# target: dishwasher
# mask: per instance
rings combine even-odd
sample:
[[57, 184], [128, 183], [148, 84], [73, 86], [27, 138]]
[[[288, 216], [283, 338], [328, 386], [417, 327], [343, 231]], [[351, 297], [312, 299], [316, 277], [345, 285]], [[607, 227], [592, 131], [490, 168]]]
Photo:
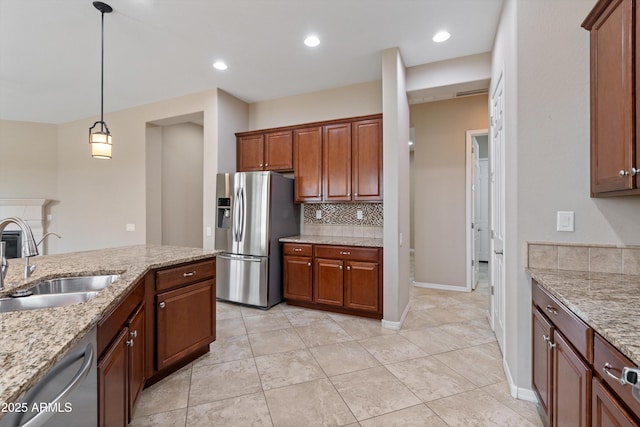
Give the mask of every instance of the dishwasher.
[[8, 412], [0, 421], [0, 427], [79, 427], [98, 426], [96, 331], [94, 327], [35, 385], [18, 402], [8, 405]]

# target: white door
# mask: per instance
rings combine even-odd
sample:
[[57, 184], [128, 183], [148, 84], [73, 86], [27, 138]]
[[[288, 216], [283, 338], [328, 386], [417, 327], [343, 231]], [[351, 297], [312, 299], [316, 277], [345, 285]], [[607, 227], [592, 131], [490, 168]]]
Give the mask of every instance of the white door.
[[479, 271], [480, 251], [481, 247], [480, 240], [480, 234], [479, 219], [481, 208], [481, 198], [479, 158], [479, 145], [476, 139], [474, 137], [473, 144], [473, 154], [474, 152], [473, 161], [474, 161], [472, 190], [473, 196], [473, 248], [473, 277], [472, 288], [475, 290], [478, 284], [479, 278]]
[[466, 235], [466, 246], [467, 262], [466, 277], [467, 279], [466, 290], [470, 291], [476, 288], [479, 280], [479, 262], [478, 258], [479, 244], [479, 235], [477, 225], [477, 220], [480, 198], [477, 175], [479, 146], [476, 138], [481, 136], [487, 137], [488, 133], [488, 129], [466, 130], [466, 144], [467, 156], [465, 161], [466, 165], [466, 218], [467, 222]]
[[505, 184], [504, 177], [505, 173], [504, 148], [504, 92], [503, 75], [501, 74], [491, 99], [490, 128], [490, 201], [491, 211], [490, 215], [491, 241], [490, 263], [491, 291], [491, 322], [498, 343], [504, 354], [505, 318], [505, 260], [504, 247], [505, 225]]
[[477, 226], [479, 237], [479, 246], [478, 257], [479, 261], [485, 262], [489, 262], [489, 179], [488, 158], [480, 158], [478, 162], [478, 168], [476, 169], [479, 198], [479, 210], [476, 214]]

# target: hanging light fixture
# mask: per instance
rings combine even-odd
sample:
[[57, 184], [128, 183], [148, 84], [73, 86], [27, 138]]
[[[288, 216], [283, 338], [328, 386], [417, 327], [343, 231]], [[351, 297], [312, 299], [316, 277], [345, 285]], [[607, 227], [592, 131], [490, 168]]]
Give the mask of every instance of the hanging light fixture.
[[[112, 7], [105, 3], [98, 1], [93, 2], [94, 7], [100, 11], [102, 19], [101, 38], [101, 109], [100, 120], [95, 122], [89, 129], [89, 142], [92, 148], [92, 157], [102, 159], [111, 159], [112, 155], [112, 138], [106, 123], [103, 118], [104, 90], [104, 14], [113, 12]], [[100, 125], [99, 129], [94, 130], [99, 123]]]

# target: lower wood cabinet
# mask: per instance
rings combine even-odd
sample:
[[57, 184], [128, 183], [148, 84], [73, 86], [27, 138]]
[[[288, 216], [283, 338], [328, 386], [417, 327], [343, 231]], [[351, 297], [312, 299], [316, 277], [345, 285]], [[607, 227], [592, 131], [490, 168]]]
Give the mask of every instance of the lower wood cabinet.
[[628, 410], [624, 408], [619, 399], [613, 395], [599, 379], [593, 377], [592, 384], [592, 427], [608, 427], [612, 426], [623, 427], [637, 427], [638, 424]]
[[290, 304], [376, 318], [382, 318], [382, 249], [378, 248], [284, 243], [283, 249], [283, 282], [285, 300]]
[[590, 368], [559, 331], [555, 330], [553, 334], [553, 341], [554, 349], [552, 374], [553, 378], [552, 385], [554, 389], [552, 411], [552, 426], [573, 426], [586, 427], [590, 425], [590, 406], [591, 402], [590, 395], [592, 372]]
[[129, 405], [128, 390], [128, 350], [126, 342], [129, 334], [128, 328], [123, 329], [107, 352], [98, 363], [99, 405], [99, 426], [126, 426], [128, 423], [128, 409]]

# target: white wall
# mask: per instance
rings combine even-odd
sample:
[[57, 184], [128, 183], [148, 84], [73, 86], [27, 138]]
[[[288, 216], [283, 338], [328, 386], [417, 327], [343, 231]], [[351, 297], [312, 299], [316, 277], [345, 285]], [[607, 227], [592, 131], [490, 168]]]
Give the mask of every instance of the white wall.
[[249, 104], [219, 89], [217, 90], [218, 109], [218, 173], [225, 173], [236, 172], [236, 140], [235, 133], [248, 130], [249, 124]]
[[380, 113], [382, 109], [382, 86], [380, 81], [375, 81], [332, 89], [250, 104], [250, 119], [249, 130], [261, 129], [351, 117]]
[[[0, 120], [0, 198], [41, 198], [57, 200], [57, 183], [56, 179], [58, 166], [57, 151], [57, 126], [49, 124]], [[85, 148], [89, 147], [88, 141]]]
[[203, 201], [203, 165], [202, 161], [203, 145], [203, 127], [192, 122], [162, 127], [162, 199], [161, 203], [162, 229], [162, 244], [191, 247], [202, 247]]
[[384, 50], [382, 55], [383, 87], [383, 161], [385, 195], [384, 200], [384, 310], [383, 326], [400, 329], [409, 307], [409, 269], [410, 223], [409, 212], [410, 208], [409, 191], [409, 106], [407, 98], [405, 67], [398, 48]]

